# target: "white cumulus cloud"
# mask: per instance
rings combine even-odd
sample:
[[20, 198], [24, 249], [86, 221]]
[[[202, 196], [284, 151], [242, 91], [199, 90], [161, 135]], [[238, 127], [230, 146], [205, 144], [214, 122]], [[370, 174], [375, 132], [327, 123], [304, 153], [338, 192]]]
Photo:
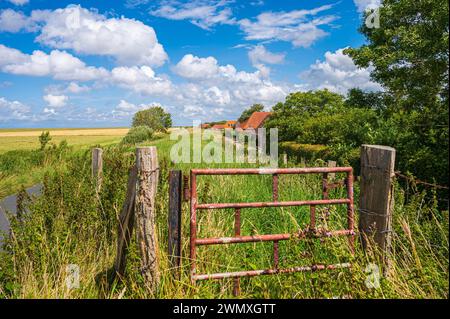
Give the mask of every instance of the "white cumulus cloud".
[[10, 48], [0, 44], [0, 69], [4, 72], [13, 74], [35, 76], [51, 76], [56, 79], [61, 80], [71, 80], [88, 81], [107, 77], [108, 73], [107, 69], [88, 66], [79, 59], [64, 51], [54, 50], [48, 54], [39, 50], [34, 51], [31, 55], [25, 54], [16, 49]]
[[16, 5], [21, 6], [26, 4], [29, 3], [29, 0], [7, 0], [7, 1]]
[[253, 66], [259, 70], [262, 75], [268, 77], [270, 73], [270, 68], [264, 64], [279, 64], [283, 62], [285, 58], [285, 53], [273, 53], [269, 51], [262, 45], [257, 45], [252, 48], [248, 53], [249, 58]]
[[76, 94], [79, 93], [86, 92], [91, 90], [91, 88], [85, 85], [81, 85], [75, 82], [70, 82], [68, 86], [66, 87], [65, 91], [68, 92]]
[[173, 69], [175, 73], [185, 78], [196, 79], [206, 79], [211, 78], [217, 76], [221, 72], [225, 73], [231, 69], [232, 65], [219, 67], [217, 60], [213, 57], [200, 58], [195, 56], [191, 54], [187, 54], [181, 59]]
[[11, 9], [7, 9], [0, 12], [0, 31], [14, 32], [18, 32], [23, 29], [28, 29], [31, 23], [28, 17], [21, 12], [17, 12]]
[[76, 7], [72, 5], [62, 9], [57, 9], [51, 12], [41, 30], [40, 34], [35, 40], [48, 46], [60, 49], [71, 49], [78, 53], [86, 54], [112, 56], [121, 64], [130, 65], [136, 65], [147, 64], [151, 66], [161, 66], [168, 58], [163, 46], [159, 43], [154, 29], [137, 20], [125, 18], [107, 18], [103, 15], [94, 12], [77, 5]]
[[159, 43], [154, 29], [140, 21], [123, 17], [117, 18], [109, 18], [94, 11], [83, 8], [78, 5], [70, 5], [65, 8], [53, 10], [33, 10], [29, 17], [20, 12], [9, 9], [0, 12], [0, 31], [17, 32], [22, 30], [40, 32], [35, 41], [52, 48], [61, 49], [70, 49], [80, 54], [110, 56], [114, 58], [120, 65], [149, 65], [154, 67], [163, 65], [168, 58], [163, 46]]
[[278, 64], [283, 62], [285, 57], [285, 53], [273, 53], [269, 51], [262, 45], [258, 45], [254, 47], [247, 53], [253, 65], [260, 63], [277, 64]]
[[358, 12], [363, 12], [367, 9], [373, 9], [379, 7], [381, 4], [381, 0], [354, 0], [355, 5], [357, 8]]
[[284, 98], [288, 89], [284, 86], [275, 84], [265, 78], [265, 74], [259, 70], [252, 73], [237, 70], [233, 65], [219, 65], [218, 61], [212, 56], [204, 58], [198, 57], [191, 54], [186, 54], [172, 70], [189, 81], [188, 83], [179, 85], [177, 90], [178, 94], [175, 96], [179, 101], [191, 106], [202, 106], [202, 109], [207, 109], [211, 110], [220, 106], [220, 108], [227, 106], [229, 111], [237, 110], [254, 103], [261, 103], [269, 105]]
[[172, 82], [168, 79], [156, 76], [151, 67], [147, 66], [142, 66], [140, 67], [134, 66], [132, 67], [117, 67], [112, 70], [109, 82], [119, 86], [144, 95], [149, 95], [153, 94], [162, 95], [168, 95], [172, 93], [173, 89]]
[[330, 24], [338, 18], [333, 15], [329, 15], [316, 17], [319, 13], [330, 9], [333, 5], [325, 5], [323, 6], [309, 10], [295, 10], [287, 12], [264, 12], [260, 14], [254, 19], [241, 19], [238, 23], [246, 35], [245, 38], [248, 40], [289, 41], [296, 47], [309, 47], [316, 41], [326, 36], [328, 33], [319, 27]]
[[0, 11], [0, 31], [15, 33], [22, 31], [33, 32], [38, 30], [41, 22], [45, 21], [50, 11], [46, 10], [33, 10], [30, 16], [25, 15], [23, 12], [10, 9], [5, 9]]
[[49, 107], [54, 108], [58, 108], [62, 107], [66, 105], [69, 99], [69, 97], [64, 95], [57, 95], [49, 94], [44, 96], [43, 97], [44, 101], [46, 101]]
[[161, 1], [158, 7], [150, 11], [150, 15], [161, 17], [172, 20], [187, 20], [200, 28], [208, 30], [213, 26], [217, 24], [231, 24], [235, 23], [235, 19], [233, 18], [231, 9], [227, 7], [228, 1], [220, 0], [222, 1], [210, 0], [196, 0], [184, 3], [179, 1]]
[[26, 105], [18, 101], [10, 101], [4, 98], [5, 97], [0, 97], [0, 122], [12, 120], [24, 120], [30, 118], [30, 108]]
[[331, 91], [343, 94], [346, 94], [349, 89], [354, 88], [359, 88], [368, 91], [377, 91], [382, 89], [378, 83], [371, 81], [370, 76], [370, 68], [360, 68], [356, 66], [351, 58], [343, 53], [344, 49], [340, 49], [334, 52], [325, 52], [325, 60], [323, 61], [318, 60], [305, 71], [300, 74], [300, 78], [304, 80], [304, 84], [299, 87], [307, 90], [322, 89], [328, 89]]
[[0, 68], [10, 64], [20, 63], [24, 63], [28, 60], [28, 56], [20, 51], [16, 49], [12, 48], [10, 48], [1, 44], [0, 45]]

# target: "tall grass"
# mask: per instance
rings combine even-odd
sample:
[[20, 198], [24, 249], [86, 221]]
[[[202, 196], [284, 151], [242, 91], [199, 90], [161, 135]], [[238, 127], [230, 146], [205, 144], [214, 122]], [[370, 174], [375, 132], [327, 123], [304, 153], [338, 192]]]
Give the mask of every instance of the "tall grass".
[[[167, 254], [168, 171], [176, 166], [169, 160], [169, 151], [173, 141], [163, 138], [151, 143], [157, 146], [160, 163], [160, 180], [157, 201], [157, 229], [160, 247], [159, 254], [161, 282], [154, 297], [145, 290], [139, 270], [140, 261], [136, 243], [131, 243], [125, 278], [120, 282], [113, 280], [112, 266], [116, 252], [117, 222], [124, 198], [128, 171], [134, 160], [133, 148], [109, 147], [104, 150], [104, 174], [102, 190], [96, 195], [90, 175], [90, 155], [88, 151], [68, 159], [64, 166], [46, 174], [43, 195], [30, 204], [31, 213], [13, 221], [13, 232], [0, 259], [0, 296], [10, 298], [206, 298], [231, 298], [233, 280], [211, 280], [192, 285], [190, 279], [188, 203], [183, 203], [182, 236], [182, 270], [179, 278], [172, 277]], [[367, 275], [366, 268], [371, 263], [380, 264], [376, 254], [365, 254], [357, 242], [355, 255], [351, 255], [348, 249], [346, 238], [295, 240], [280, 242], [280, 267], [286, 267], [324, 263], [353, 262], [351, 269], [241, 278], [241, 298], [448, 298], [448, 212], [438, 211], [436, 201], [428, 201], [424, 193], [416, 193], [406, 201], [404, 191], [397, 186], [394, 219], [392, 266], [388, 277], [382, 277], [379, 288], [371, 289], [366, 286]], [[271, 268], [273, 262], [273, 243], [242, 244], [198, 247], [197, 271], [205, 273]], [[271, 182], [269, 176], [201, 176], [197, 184], [200, 202], [265, 201], [271, 199]], [[309, 211], [303, 207], [245, 209], [241, 211], [242, 234], [293, 233], [308, 226]], [[280, 176], [280, 200], [321, 198], [321, 180], [319, 176]], [[233, 229], [233, 210], [207, 210], [198, 212], [198, 237], [231, 236]], [[331, 229], [342, 229], [346, 224], [346, 207], [333, 206], [328, 224]], [[69, 263], [80, 266], [80, 288], [68, 289], [66, 285], [66, 267]], [[186, 174], [191, 167], [213, 167], [236, 166], [236, 164], [201, 164], [177, 164]], [[330, 194], [331, 198], [343, 197], [345, 190], [337, 189]], [[355, 184], [355, 198], [358, 199], [358, 185]], [[243, 168], [252, 164], [241, 164]]]

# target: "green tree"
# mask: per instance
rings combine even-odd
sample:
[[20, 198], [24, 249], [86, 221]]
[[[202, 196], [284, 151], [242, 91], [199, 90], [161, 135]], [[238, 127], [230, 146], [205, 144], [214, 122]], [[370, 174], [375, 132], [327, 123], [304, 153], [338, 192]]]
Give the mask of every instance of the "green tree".
[[264, 105], [260, 104], [253, 104], [251, 107], [243, 111], [238, 120], [238, 122], [242, 123], [243, 122], [247, 120], [254, 112], [260, 112], [264, 110]]
[[359, 30], [367, 37], [368, 44], [355, 48], [347, 48], [344, 52], [351, 56], [354, 61], [358, 66], [365, 67], [373, 66], [372, 78], [383, 85], [396, 99], [396, 106], [405, 109], [419, 109], [436, 105], [448, 100], [449, 24], [449, 6], [447, 0], [385, 0], [379, 10], [380, 22], [380, 28], [369, 28], [364, 22]]
[[172, 122], [170, 113], [164, 111], [163, 107], [156, 106], [144, 110], [138, 111], [134, 116], [132, 122], [132, 127], [143, 126], [147, 126], [154, 131], [166, 131], [166, 129], [172, 126]]
[[50, 132], [48, 131], [43, 131], [39, 137], [40, 146], [40, 150], [44, 150], [45, 148], [45, 147], [51, 139]]
[[269, 128], [277, 127], [279, 131], [279, 139], [282, 141], [294, 141], [299, 139], [299, 137], [305, 133], [303, 127], [306, 121], [311, 117], [316, 117], [320, 115], [330, 114], [342, 111], [344, 107], [344, 97], [339, 94], [331, 92], [325, 89], [325, 90], [292, 93], [287, 96], [284, 103], [277, 103], [273, 108], [273, 113], [266, 123], [264, 127]]
[[397, 148], [397, 155], [400, 169], [410, 171], [420, 178], [428, 180], [434, 179], [444, 184], [448, 184], [448, 151], [449, 147], [448, 116], [449, 89], [448, 85], [449, 51], [449, 6], [447, 0], [384, 0], [379, 12], [380, 28], [370, 28], [363, 24], [359, 30], [365, 35], [368, 43], [358, 48], [350, 48], [344, 51], [361, 67], [374, 67], [370, 77], [382, 84], [391, 99], [385, 131], [380, 131], [379, 141]]
[[386, 105], [391, 104], [390, 95], [383, 92], [366, 92], [358, 88], [353, 88], [348, 91], [346, 99], [344, 105], [348, 108], [370, 109], [378, 111], [381, 113], [385, 109]]

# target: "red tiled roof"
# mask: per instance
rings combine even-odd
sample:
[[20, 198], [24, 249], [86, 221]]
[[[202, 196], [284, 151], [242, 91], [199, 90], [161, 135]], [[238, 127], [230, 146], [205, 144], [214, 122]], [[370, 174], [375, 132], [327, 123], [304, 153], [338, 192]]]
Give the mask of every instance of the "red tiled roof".
[[271, 112], [254, 112], [247, 120], [242, 123], [239, 123], [238, 127], [245, 130], [246, 129], [256, 129], [262, 127], [262, 126], [264, 122], [271, 114]]
[[224, 129], [228, 127], [224, 124], [216, 124], [212, 126], [212, 129]]

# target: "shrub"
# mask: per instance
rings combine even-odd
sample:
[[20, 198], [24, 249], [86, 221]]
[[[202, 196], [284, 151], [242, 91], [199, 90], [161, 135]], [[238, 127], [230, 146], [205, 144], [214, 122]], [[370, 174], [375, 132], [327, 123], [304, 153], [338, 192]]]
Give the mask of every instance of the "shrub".
[[288, 155], [296, 157], [297, 159], [304, 158], [309, 161], [313, 161], [317, 159], [325, 159], [329, 158], [330, 150], [328, 146], [317, 144], [316, 145], [310, 144], [301, 144], [294, 142], [280, 142], [280, 148], [281, 152], [286, 152]]
[[46, 145], [51, 139], [50, 132], [48, 131], [44, 132], [43, 131], [39, 137], [40, 145], [40, 150], [44, 150]]
[[153, 130], [147, 126], [135, 126], [137, 127], [132, 127], [127, 134], [122, 140], [121, 143], [126, 144], [134, 144], [148, 140], [153, 136]]
[[319, 159], [325, 161], [330, 160], [334, 160], [338, 162], [338, 165], [345, 166], [353, 166], [355, 174], [359, 175], [360, 165], [360, 147], [353, 148], [343, 144], [340, 144], [328, 146], [320, 144], [302, 144], [294, 142], [280, 142], [280, 151], [285, 152], [288, 156], [293, 157], [298, 161], [302, 158], [308, 161], [314, 162]]

